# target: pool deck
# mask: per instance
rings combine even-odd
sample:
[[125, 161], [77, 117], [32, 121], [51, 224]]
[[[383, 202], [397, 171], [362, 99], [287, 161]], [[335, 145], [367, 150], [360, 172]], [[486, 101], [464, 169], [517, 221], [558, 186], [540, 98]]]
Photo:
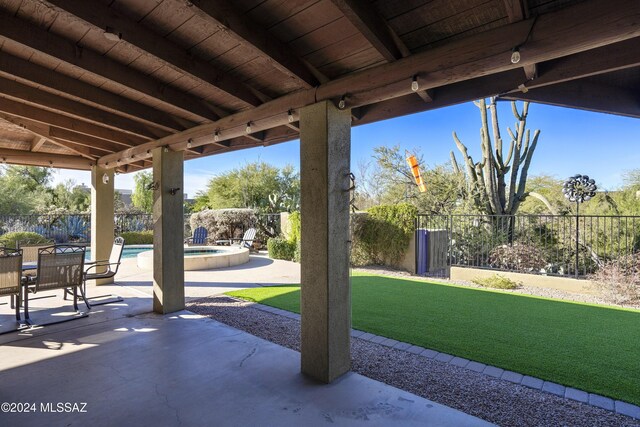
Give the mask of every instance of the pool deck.
[[[263, 286], [283, 284], [300, 284], [300, 268], [299, 264], [287, 261], [270, 259], [266, 254], [252, 254], [248, 263], [237, 266], [212, 270], [185, 271], [185, 295], [188, 300], [219, 294], [233, 290]], [[135, 258], [131, 259], [124, 259], [117, 277], [117, 282], [122, 285], [130, 287], [151, 296], [152, 292], [152, 271], [148, 269], [141, 269], [137, 267]]]

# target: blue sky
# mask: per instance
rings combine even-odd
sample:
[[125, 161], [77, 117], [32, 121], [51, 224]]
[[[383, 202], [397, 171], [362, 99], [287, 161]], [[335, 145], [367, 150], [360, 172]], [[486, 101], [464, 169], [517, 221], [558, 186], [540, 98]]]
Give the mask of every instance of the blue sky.
[[[547, 174], [565, 178], [576, 173], [587, 174], [596, 179], [600, 188], [611, 190], [621, 185], [623, 173], [628, 170], [640, 167], [640, 120], [624, 117], [537, 104], [531, 104], [529, 110], [528, 129], [541, 129], [541, 135], [529, 175]], [[382, 145], [390, 146], [398, 144], [404, 149], [419, 148], [427, 164], [432, 165], [449, 161], [449, 151], [453, 149], [461, 160], [450, 133], [455, 130], [460, 138], [468, 147], [475, 160], [479, 158], [479, 137], [480, 119], [478, 110], [472, 102], [459, 105], [352, 128], [352, 171], [357, 172], [359, 162], [370, 160], [374, 147]], [[185, 162], [185, 191], [191, 196], [204, 188], [211, 177], [250, 162], [260, 160], [279, 166], [291, 164], [299, 168], [299, 140], [264, 148], [260, 147]], [[509, 102], [500, 102], [499, 107], [501, 129], [504, 141], [508, 141], [507, 126], [514, 126], [515, 121]], [[84, 171], [61, 171], [55, 174], [55, 182], [71, 179], [78, 183], [90, 184], [90, 174]], [[133, 174], [123, 174], [116, 177], [116, 188], [133, 189]]]

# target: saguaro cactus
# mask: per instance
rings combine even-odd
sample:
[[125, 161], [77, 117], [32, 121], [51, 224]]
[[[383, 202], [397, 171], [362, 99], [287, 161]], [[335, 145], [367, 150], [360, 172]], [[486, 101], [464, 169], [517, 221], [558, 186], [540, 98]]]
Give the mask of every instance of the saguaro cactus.
[[[524, 101], [521, 113], [515, 102], [511, 102], [512, 111], [516, 119], [515, 130], [507, 129], [511, 141], [505, 157], [503, 149], [503, 142], [500, 132], [496, 102], [496, 98], [491, 98], [488, 106], [485, 98], [473, 103], [480, 109], [482, 126], [480, 131], [482, 154], [482, 160], [476, 163], [468, 153], [467, 148], [460, 140], [454, 130], [453, 138], [464, 160], [467, 190], [477, 208], [484, 213], [492, 215], [512, 215], [516, 213], [521, 202], [526, 196], [525, 189], [528, 171], [537, 143], [540, 131], [536, 130], [531, 138], [530, 131], [526, 127], [529, 103]], [[463, 174], [452, 150], [451, 159], [454, 170], [458, 173]], [[490, 111], [491, 123], [489, 123], [487, 111]]]

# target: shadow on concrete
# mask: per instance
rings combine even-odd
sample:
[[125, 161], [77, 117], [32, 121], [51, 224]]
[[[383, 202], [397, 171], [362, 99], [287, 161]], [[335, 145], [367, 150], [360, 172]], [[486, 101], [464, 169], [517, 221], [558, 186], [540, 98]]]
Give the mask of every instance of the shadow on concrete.
[[[288, 285], [286, 283], [276, 282], [263, 282], [259, 283], [255, 282], [225, 282], [205, 281], [201, 282], [195, 281], [185, 281], [185, 287], [195, 287], [204, 288], [208, 287], [215, 288], [231, 288], [236, 289], [245, 288], [262, 287]], [[114, 284], [116, 285], [134, 287], [152, 287], [153, 283], [150, 281], [136, 281], [130, 280], [128, 281], [119, 281]]]

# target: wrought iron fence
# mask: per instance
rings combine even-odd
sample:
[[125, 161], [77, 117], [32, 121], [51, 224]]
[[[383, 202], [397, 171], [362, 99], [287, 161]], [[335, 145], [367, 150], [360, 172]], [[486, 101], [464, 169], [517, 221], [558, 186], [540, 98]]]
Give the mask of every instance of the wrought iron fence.
[[579, 216], [535, 215], [501, 216], [481, 215], [419, 215], [415, 224], [418, 230], [446, 232], [446, 247], [431, 248], [431, 252], [438, 251], [446, 254], [447, 265], [542, 274], [583, 277], [594, 272], [606, 262], [616, 261], [627, 255], [640, 252], [640, 216]]
[[[91, 236], [91, 214], [44, 215], [36, 214], [32, 215], [0, 215], [0, 235], [11, 232], [35, 232], [57, 243], [82, 242], [90, 242]], [[114, 231], [116, 235], [126, 232], [152, 231], [154, 227], [153, 214], [115, 214], [114, 219]], [[281, 230], [279, 213], [273, 214], [258, 214], [258, 220], [259, 240], [266, 241], [270, 237], [279, 235]], [[192, 232], [190, 224], [190, 214], [185, 214], [183, 219], [185, 237], [190, 236]]]
[[[57, 243], [80, 242], [90, 242], [91, 234], [91, 214], [68, 214], [66, 215], [0, 215], [0, 235], [10, 232], [35, 232]], [[116, 214], [114, 218], [115, 235], [126, 232], [151, 231], [154, 226], [152, 214]], [[184, 228], [185, 236], [189, 236], [191, 232], [189, 223], [190, 215], [184, 215]]]
[[[152, 231], [154, 227], [153, 214], [117, 214], [115, 217], [115, 233], [120, 234], [124, 232], [148, 231]], [[187, 237], [192, 234], [190, 222], [191, 214], [184, 214], [183, 218], [184, 236]]]

